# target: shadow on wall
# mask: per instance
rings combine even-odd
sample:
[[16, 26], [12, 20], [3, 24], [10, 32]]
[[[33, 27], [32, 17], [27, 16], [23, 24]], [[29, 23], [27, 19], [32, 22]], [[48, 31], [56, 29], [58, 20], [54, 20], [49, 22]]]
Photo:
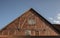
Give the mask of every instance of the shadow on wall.
[[13, 37], [8, 37], [11, 38], [60, 38], [60, 36], [15, 36]]

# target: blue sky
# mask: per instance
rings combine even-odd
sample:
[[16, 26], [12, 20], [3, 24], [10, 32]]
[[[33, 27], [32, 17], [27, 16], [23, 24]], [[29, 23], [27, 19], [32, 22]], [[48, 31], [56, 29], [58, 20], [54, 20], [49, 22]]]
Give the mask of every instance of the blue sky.
[[32, 8], [34, 9], [40, 14], [53, 24], [60, 24], [60, 0], [0, 0], [0, 29], [4, 28], [4, 27], [15, 19], [29, 9]]

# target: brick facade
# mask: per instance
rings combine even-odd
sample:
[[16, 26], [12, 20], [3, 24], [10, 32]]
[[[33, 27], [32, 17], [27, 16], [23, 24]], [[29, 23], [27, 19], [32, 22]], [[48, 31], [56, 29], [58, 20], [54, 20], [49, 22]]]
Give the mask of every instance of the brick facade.
[[[40, 15], [40, 17], [36, 11], [34, 11], [33, 9], [31, 9], [20, 16], [10, 23], [10, 24], [7, 25], [7, 26], [0, 31], [0, 37], [4, 38], [5, 36], [6, 38], [17, 38], [18, 36], [59, 36], [59, 34], [56, 31], [55, 29], [52, 27], [52, 24], [49, 23]], [[28, 31], [27, 31], [28, 30]], [[28, 32], [28, 33], [27, 33]]]

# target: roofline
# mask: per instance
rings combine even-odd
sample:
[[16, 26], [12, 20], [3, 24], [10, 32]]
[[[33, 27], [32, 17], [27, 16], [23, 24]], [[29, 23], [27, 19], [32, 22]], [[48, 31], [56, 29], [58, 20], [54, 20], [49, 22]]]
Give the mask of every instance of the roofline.
[[8, 28], [8, 25], [15, 21], [16, 19], [21, 18], [21, 16], [25, 14], [27, 12], [31, 10], [34, 12], [32, 13], [37, 12], [34, 14], [38, 14], [39, 19], [40, 17], [44, 19], [46, 22], [50, 24], [49, 26], [53, 28], [53, 29], [56, 33], [60, 34], [56, 28], [47, 20], [40, 14], [32, 8], [31, 8], [24, 13], [18, 17], [8, 24], [2, 29], [0, 31], [4, 30], [7, 26]]
[[36, 12], [36, 14], [38, 14], [39, 19], [40, 17], [44, 19], [45, 21], [46, 22], [50, 24], [49, 26], [53, 28], [52, 29], [57, 33], [60, 34], [60, 32], [52, 25], [54, 24], [52, 24], [40, 14], [36, 11], [33, 9], [31, 9], [35, 12], [32, 13]]
[[26, 10], [23, 14], [19, 16], [9, 23], [4, 27], [0, 30], [1, 31], [5, 29], [7, 27], [8, 27], [9, 24], [13, 23], [16, 19], [21, 18], [21, 16], [25, 14], [27, 12], [31, 10], [33, 8], [29, 8], [31, 9]]

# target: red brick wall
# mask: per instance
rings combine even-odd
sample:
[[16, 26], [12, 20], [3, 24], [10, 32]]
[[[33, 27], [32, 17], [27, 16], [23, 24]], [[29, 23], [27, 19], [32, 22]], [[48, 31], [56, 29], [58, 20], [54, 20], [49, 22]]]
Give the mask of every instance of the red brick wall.
[[[52, 29], [50, 29], [52, 28], [48, 26], [51, 25], [46, 22], [40, 17], [38, 17], [38, 15], [32, 12], [34, 11], [31, 10], [27, 12], [23, 14], [23, 15], [19, 17], [9, 24], [8, 25], [6, 28], [1, 31], [0, 30], [0, 35], [14, 35], [27, 36], [25, 34], [25, 30], [26, 30], [30, 29], [31, 31], [31, 36], [57, 36], [58, 34]], [[29, 19], [32, 18], [36, 21], [36, 24], [33, 25], [29, 25], [28, 23], [28, 19]], [[18, 28], [20, 23], [20, 27], [18, 31], [17, 26]], [[39, 29], [39, 30], [38, 31], [38, 29]]]

